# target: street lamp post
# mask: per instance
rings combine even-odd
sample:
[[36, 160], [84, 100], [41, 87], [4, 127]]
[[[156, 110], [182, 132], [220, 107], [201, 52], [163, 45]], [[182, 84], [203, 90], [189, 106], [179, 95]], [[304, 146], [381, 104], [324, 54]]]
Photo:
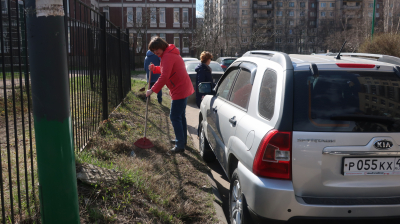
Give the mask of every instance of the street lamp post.
[[376, 13], [376, 0], [374, 0], [373, 7], [372, 23], [371, 36], [371, 41], [373, 40], [374, 30], [375, 21]]

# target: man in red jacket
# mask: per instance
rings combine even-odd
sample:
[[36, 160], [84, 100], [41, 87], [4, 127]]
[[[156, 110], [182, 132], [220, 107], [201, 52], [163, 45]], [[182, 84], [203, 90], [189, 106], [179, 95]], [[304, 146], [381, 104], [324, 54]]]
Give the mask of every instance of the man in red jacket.
[[161, 75], [153, 87], [146, 92], [146, 96], [149, 97], [153, 92], [157, 93], [166, 85], [170, 91], [170, 95], [172, 99], [170, 114], [170, 118], [175, 132], [176, 139], [171, 141], [176, 144], [171, 150], [171, 152], [184, 152], [187, 139], [187, 127], [186, 116], [185, 114], [188, 96], [194, 93], [194, 90], [183, 60], [178, 49], [172, 44], [168, 44], [166, 41], [159, 37], [155, 37], [149, 42], [148, 49], [161, 58], [160, 66], [149, 65], [149, 69], [154, 73], [161, 73]]

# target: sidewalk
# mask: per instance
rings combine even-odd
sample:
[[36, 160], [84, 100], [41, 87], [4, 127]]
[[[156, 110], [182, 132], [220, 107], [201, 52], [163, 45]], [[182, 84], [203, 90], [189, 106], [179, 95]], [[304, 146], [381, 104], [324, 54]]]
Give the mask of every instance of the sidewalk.
[[[228, 223], [226, 217], [230, 217], [227, 213], [229, 213], [226, 195], [225, 194], [225, 198], [221, 197], [219, 190], [218, 185], [223, 188], [225, 188], [229, 193], [229, 184], [221, 174], [216, 172], [213, 168], [209, 166], [212, 173], [207, 176], [213, 188], [213, 192], [215, 197], [214, 206], [216, 211], [216, 215], [220, 223], [226, 224]], [[199, 110], [194, 103], [188, 103], [186, 109], [186, 113], [188, 129], [188, 134], [192, 139], [195, 147], [199, 151], [199, 140], [197, 134], [198, 122]]]

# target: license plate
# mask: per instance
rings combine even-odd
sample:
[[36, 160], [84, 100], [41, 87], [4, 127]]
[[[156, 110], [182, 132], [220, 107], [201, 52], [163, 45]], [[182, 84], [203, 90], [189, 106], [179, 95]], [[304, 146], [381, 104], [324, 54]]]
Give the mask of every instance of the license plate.
[[343, 174], [346, 175], [400, 175], [400, 157], [378, 157], [376, 158], [344, 158], [343, 169]]

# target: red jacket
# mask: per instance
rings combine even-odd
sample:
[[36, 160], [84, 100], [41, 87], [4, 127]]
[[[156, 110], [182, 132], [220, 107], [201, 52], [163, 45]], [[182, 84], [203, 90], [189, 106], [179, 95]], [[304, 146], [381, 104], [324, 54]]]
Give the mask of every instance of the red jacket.
[[186, 70], [185, 64], [182, 58], [181, 58], [179, 50], [173, 44], [169, 44], [161, 56], [161, 61], [160, 66], [155, 66], [153, 73], [157, 74], [161, 73], [161, 75], [151, 89], [153, 92], [157, 93], [161, 90], [164, 85], [166, 85], [170, 91], [170, 95], [172, 100], [176, 100], [183, 99], [189, 96], [194, 93], [194, 89], [192, 83], [188, 74]]

